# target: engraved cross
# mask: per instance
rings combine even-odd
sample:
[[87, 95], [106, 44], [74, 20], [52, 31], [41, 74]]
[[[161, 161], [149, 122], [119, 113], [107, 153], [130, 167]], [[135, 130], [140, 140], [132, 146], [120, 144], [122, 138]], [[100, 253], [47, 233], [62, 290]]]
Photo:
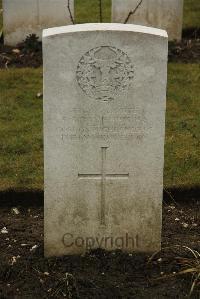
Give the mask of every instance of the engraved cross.
[[101, 173], [91, 174], [93, 173], [84, 174], [78, 173], [78, 178], [81, 179], [97, 179], [101, 180], [101, 201], [100, 220], [100, 224], [103, 226], [107, 225], [106, 224], [105, 217], [105, 213], [106, 193], [106, 181], [110, 179], [128, 179], [129, 177], [129, 173], [125, 173], [107, 174], [106, 171], [106, 152], [108, 148], [109, 147], [101, 147]]

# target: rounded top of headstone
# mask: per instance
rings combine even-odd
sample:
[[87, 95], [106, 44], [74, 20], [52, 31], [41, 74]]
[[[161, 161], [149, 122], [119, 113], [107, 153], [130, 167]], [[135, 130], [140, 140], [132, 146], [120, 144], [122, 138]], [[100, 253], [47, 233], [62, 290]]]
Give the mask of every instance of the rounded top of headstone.
[[149, 27], [138, 25], [129, 24], [109, 23], [88, 23], [84, 24], [80, 24], [64, 26], [51, 28], [43, 30], [43, 38], [46, 38], [57, 35], [64, 34], [81, 32], [102, 31], [111, 31], [115, 32], [116, 31], [121, 32], [119, 31], [128, 32], [132, 32], [145, 34], [157, 36], [165, 38], [168, 38], [168, 35], [166, 31], [157, 28]]

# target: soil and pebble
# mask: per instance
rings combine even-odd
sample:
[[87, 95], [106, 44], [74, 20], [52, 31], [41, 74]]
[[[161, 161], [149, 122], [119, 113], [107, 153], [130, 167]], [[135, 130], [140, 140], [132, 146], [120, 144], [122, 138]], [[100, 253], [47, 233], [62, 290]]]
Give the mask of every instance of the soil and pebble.
[[[193, 282], [195, 281], [194, 289], [189, 298], [200, 299], [200, 281], [196, 279], [199, 272], [200, 262], [199, 258], [194, 256], [200, 251], [200, 202], [195, 198], [188, 201], [179, 202], [164, 202], [163, 211], [162, 251], [157, 253], [151, 258], [151, 254], [125, 253], [119, 251], [107, 252], [100, 249], [93, 250], [82, 256], [71, 256], [52, 258], [45, 258], [43, 254], [43, 207], [42, 200], [16, 206], [11, 206], [15, 201], [10, 201], [9, 206], [2, 205], [0, 209], [1, 216], [0, 227], [1, 252], [0, 257], [0, 298], [4, 299], [33, 298], [96, 298], [155, 298], [188, 298]], [[197, 270], [191, 272], [187, 269]], [[181, 271], [189, 272], [180, 274]]]

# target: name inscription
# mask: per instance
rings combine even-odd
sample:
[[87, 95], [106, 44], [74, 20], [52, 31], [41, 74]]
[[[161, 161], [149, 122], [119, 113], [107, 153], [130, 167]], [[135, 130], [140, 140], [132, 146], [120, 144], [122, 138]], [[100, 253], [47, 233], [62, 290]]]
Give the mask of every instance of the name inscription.
[[106, 113], [93, 116], [88, 112], [77, 113], [71, 117], [63, 117], [62, 135], [62, 139], [68, 138], [71, 139], [86, 139], [90, 138], [99, 139], [103, 138], [122, 139], [127, 139], [131, 137], [142, 138], [144, 135], [145, 129], [147, 125], [146, 119], [143, 111], [133, 111], [129, 110], [122, 111], [115, 113]]

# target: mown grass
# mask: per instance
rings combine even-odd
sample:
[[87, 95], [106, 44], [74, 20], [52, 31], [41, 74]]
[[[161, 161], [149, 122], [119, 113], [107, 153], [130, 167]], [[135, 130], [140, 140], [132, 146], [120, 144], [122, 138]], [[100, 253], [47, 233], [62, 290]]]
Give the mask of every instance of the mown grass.
[[[43, 157], [42, 134], [42, 99], [38, 99], [36, 95], [42, 88], [42, 68], [38, 69], [21, 69], [1, 70], [0, 75], [0, 88], [1, 92], [0, 105], [0, 190], [4, 190], [9, 188], [18, 189], [43, 189]], [[169, 64], [168, 91], [166, 128], [165, 162], [164, 181], [166, 187], [191, 187], [200, 184], [200, 112], [200, 96], [199, 92], [200, 80], [200, 66], [189, 64]]]
[[[99, 4], [99, 0], [75, 0], [75, 19], [76, 23], [85, 23], [100, 22]], [[111, 0], [103, 0], [102, 3], [102, 10], [103, 22], [110, 22], [111, 20]]]
[[17, 188], [30, 189], [28, 188], [41, 189], [43, 186], [43, 179], [42, 126], [42, 100], [36, 97], [38, 91], [41, 91], [42, 85], [42, 69], [13, 69], [11, 70], [1, 70], [0, 75], [0, 88], [1, 92], [0, 101], [0, 190], [4, 190], [10, 188]]
[[183, 28], [200, 27], [200, 0], [184, 0], [184, 7], [183, 24]]
[[200, 95], [199, 91], [200, 81], [200, 65], [196, 64], [175, 64], [169, 64], [168, 82], [167, 105], [166, 132], [165, 161], [164, 182], [166, 187], [181, 186], [189, 187], [196, 185], [200, 185], [200, 104]]
[[[38, 69], [23, 69], [1, 70], [0, 73], [0, 190], [5, 190], [10, 188], [17, 189], [43, 189], [43, 157], [42, 134], [42, 100], [36, 97], [37, 92], [42, 90], [42, 68]], [[169, 64], [167, 114], [166, 125], [165, 165], [164, 178], [165, 187], [180, 187], [178, 186], [191, 187], [200, 184], [200, 163], [199, 159], [200, 153], [200, 96], [199, 92], [200, 80], [200, 66], [189, 64]], [[91, 22], [99, 22], [99, 0], [75, 0], [76, 17], [76, 22], [80, 23]], [[185, 0], [184, 11], [184, 28], [189, 27], [200, 26], [200, 0]], [[103, 22], [110, 22], [110, 6], [111, 0], [103, 0]], [[2, 23], [2, 18], [0, 15], [0, 27]], [[0, 9], [2, 0], [0, 0]]]

